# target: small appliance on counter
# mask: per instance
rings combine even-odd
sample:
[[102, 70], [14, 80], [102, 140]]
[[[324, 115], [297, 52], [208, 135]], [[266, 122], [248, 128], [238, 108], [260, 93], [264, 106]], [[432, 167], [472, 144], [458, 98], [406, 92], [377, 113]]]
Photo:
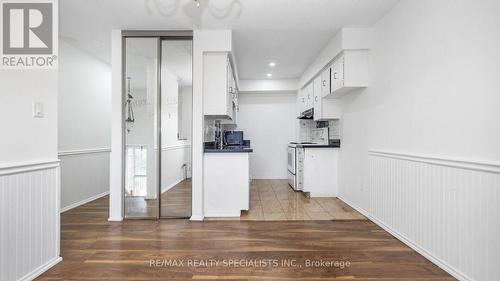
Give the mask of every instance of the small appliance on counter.
[[312, 135], [311, 139], [312, 141], [310, 142], [315, 143], [321, 145], [328, 145], [329, 143], [329, 128], [327, 127], [323, 127], [325, 128], [316, 128], [311, 130]]
[[224, 137], [226, 146], [243, 146], [244, 144], [243, 131], [225, 131], [224, 133]]

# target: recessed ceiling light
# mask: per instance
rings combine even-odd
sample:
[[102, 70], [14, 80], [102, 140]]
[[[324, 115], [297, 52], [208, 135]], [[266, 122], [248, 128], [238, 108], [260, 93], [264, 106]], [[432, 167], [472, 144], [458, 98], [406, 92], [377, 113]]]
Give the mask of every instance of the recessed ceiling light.
[[270, 61], [269, 66], [272, 67], [276, 66], [276, 63], [275, 62], [271, 62]]
[[269, 73], [268, 72], [267, 77], [272, 77], [272, 75], [273, 74]]

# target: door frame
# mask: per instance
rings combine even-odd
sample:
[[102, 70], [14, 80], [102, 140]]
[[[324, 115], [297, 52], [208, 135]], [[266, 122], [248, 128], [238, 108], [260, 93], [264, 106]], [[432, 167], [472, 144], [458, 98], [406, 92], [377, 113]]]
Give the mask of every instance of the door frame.
[[[163, 40], [189, 40], [193, 41], [193, 30], [169, 30], [165, 31], [159, 30], [122, 30], [121, 34], [122, 36], [122, 82], [122, 107], [121, 105], [122, 113], [122, 170], [122, 217], [125, 219], [146, 219], [157, 220], [162, 218], [161, 213], [161, 154], [162, 150], [161, 141], [161, 83], [162, 43]], [[134, 217], [126, 217], [125, 207], [126, 165], [126, 126], [125, 118], [126, 114], [125, 109], [125, 102], [127, 93], [126, 84], [127, 75], [126, 74], [126, 38], [156, 38], [157, 44], [157, 116], [157, 138], [158, 148], [156, 164], [157, 184], [156, 182], [157, 198], [156, 216]]]

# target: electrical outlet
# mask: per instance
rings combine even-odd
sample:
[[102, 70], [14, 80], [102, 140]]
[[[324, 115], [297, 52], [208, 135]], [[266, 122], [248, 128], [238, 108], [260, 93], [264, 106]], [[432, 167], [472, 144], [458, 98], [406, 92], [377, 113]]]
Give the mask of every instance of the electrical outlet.
[[34, 118], [43, 118], [44, 116], [43, 103], [38, 101], [34, 101], [33, 99], [32, 104], [32, 114]]

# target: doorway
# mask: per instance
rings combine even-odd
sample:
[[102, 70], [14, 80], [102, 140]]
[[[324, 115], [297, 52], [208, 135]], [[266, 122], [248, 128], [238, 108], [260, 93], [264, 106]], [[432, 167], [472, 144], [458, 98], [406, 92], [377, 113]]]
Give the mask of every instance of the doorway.
[[124, 218], [131, 219], [186, 218], [191, 217], [191, 162], [192, 110], [192, 32], [151, 32], [131, 31], [123, 33], [123, 76], [124, 102], [123, 106], [124, 150], [124, 194]]

